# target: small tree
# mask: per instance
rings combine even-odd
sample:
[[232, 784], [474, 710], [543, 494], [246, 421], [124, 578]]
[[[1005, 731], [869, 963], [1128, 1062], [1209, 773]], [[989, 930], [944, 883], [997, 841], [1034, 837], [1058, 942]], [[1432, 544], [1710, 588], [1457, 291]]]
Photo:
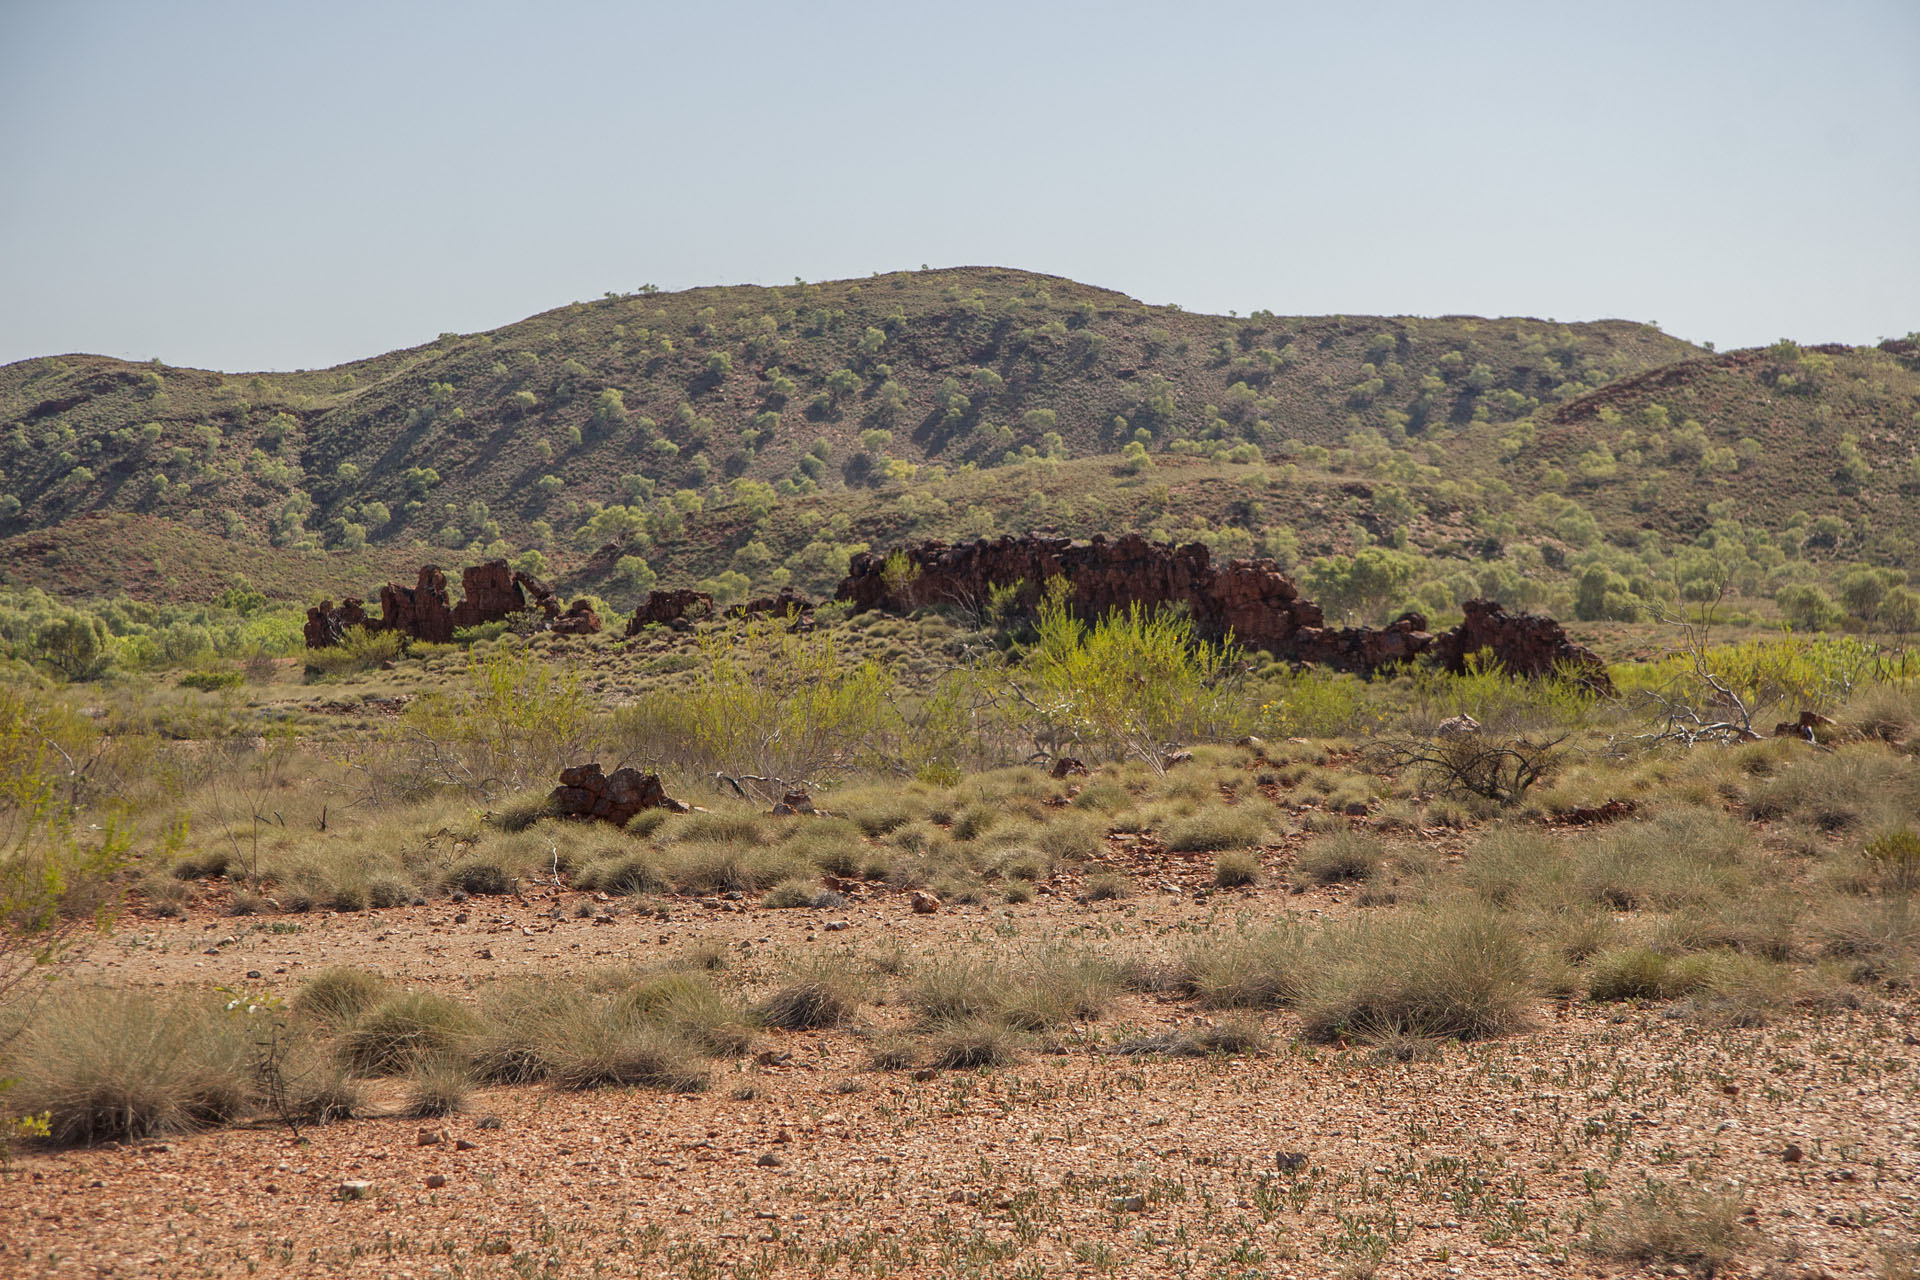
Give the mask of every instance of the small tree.
[[578, 763], [590, 744], [594, 728], [593, 708], [576, 672], [552, 665], [526, 650], [506, 649], [471, 658], [464, 688], [426, 693], [409, 706], [396, 731], [412, 779], [400, 781], [404, 790], [454, 785], [484, 795], [546, 781], [567, 765]]
[[1168, 744], [1218, 736], [1234, 725], [1240, 709], [1234, 694], [1241, 654], [1231, 641], [1217, 646], [1196, 637], [1191, 618], [1169, 609], [1148, 611], [1137, 604], [1089, 624], [1070, 612], [1066, 583], [1056, 578], [1040, 605], [1036, 622], [1037, 640], [1008, 678], [1014, 698], [1033, 712], [1036, 745], [1056, 753], [1066, 746], [1124, 757], [1137, 757], [1157, 771], [1162, 768]]
[[1337, 555], [1316, 559], [1307, 571], [1305, 585], [1323, 607], [1344, 616], [1358, 615], [1364, 620], [1374, 616], [1404, 593], [1412, 583], [1420, 568], [1420, 562], [1412, 555], [1388, 548], [1375, 546], [1364, 548], [1351, 557]]
[[41, 626], [35, 639], [34, 652], [36, 659], [69, 681], [92, 680], [103, 674], [111, 662], [110, 636], [105, 624], [95, 615], [85, 612], [65, 612]]
[[706, 773], [769, 802], [795, 787], [817, 787], [879, 757], [879, 744], [893, 720], [894, 683], [890, 675], [873, 660], [852, 661], [830, 631], [794, 631], [786, 618], [759, 617], [709, 629], [699, 639], [704, 664], [686, 693], [656, 693], [615, 715], [615, 732], [631, 751], [649, 761]]
[[22, 1025], [10, 1008], [31, 993], [33, 980], [61, 960], [86, 933], [107, 926], [117, 901], [111, 891], [114, 875], [124, 866], [131, 835], [111, 817], [83, 836], [79, 821], [79, 788], [85, 776], [84, 756], [95, 732], [58, 708], [36, 705], [18, 690], [0, 686], [0, 1037]]

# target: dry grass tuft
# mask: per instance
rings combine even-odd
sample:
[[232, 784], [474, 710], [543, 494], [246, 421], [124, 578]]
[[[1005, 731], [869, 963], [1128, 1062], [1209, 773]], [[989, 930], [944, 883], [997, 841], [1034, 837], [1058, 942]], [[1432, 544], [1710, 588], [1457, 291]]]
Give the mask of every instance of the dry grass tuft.
[[761, 1019], [768, 1026], [785, 1030], [809, 1030], [843, 1025], [850, 1020], [859, 1007], [858, 989], [850, 974], [838, 969], [817, 966], [801, 977], [776, 991], [761, 1009]]
[[1529, 948], [1513, 920], [1467, 904], [1443, 904], [1435, 908], [1400, 912], [1322, 937], [1319, 961], [1298, 1004], [1307, 1036], [1315, 1039], [1362, 1038], [1385, 1027], [1415, 1037], [1441, 1039], [1480, 1039], [1511, 1032], [1522, 1025], [1537, 982]]
[[90, 1143], [174, 1133], [226, 1122], [241, 1111], [249, 1096], [251, 1047], [240, 1020], [212, 1002], [180, 998], [158, 1004], [145, 992], [76, 989], [49, 1000], [11, 1048], [10, 1069], [19, 1079], [7, 1102], [21, 1114], [46, 1114], [49, 1139], [61, 1144]]
[[377, 1076], [403, 1074], [427, 1063], [464, 1054], [483, 1026], [472, 1010], [455, 1001], [428, 993], [404, 993], [391, 996], [358, 1018], [342, 1037], [342, 1049], [348, 1063], [360, 1074]]
[[1594, 1230], [1590, 1247], [1599, 1255], [1612, 1260], [1683, 1266], [1697, 1275], [1710, 1278], [1729, 1266], [1750, 1234], [1741, 1222], [1741, 1197], [1736, 1193], [1650, 1182], [1645, 1189], [1615, 1206]]

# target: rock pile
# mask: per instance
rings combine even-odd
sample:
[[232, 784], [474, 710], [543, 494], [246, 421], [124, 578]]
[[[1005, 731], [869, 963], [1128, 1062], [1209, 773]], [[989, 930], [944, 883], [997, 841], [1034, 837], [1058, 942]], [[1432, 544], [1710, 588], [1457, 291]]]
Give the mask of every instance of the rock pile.
[[622, 767], [607, 777], [598, 762], [564, 769], [559, 776], [560, 784], [550, 794], [550, 806], [561, 817], [603, 821], [621, 827], [645, 809], [662, 808], [677, 812], [688, 812], [688, 806], [667, 796], [657, 774]]
[[866, 552], [854, 557], [836, 596], [859, 610], [903, 612], [925, 605], [953, 605], [985, 615], [996, 590], [1013, 589], [1016, 608], [1033, 609], [1052, 578], [1067, 582], [1075, 611], [1091, 616], [1133, 605], [1185, 605], [1202, 634], [1217, 638], [1230, 633], [1239, 644], [1284, 658], [1367, 674], [1431, 654], [1451, 671], [1465, 671], [1470, 656], [1485, 650], [1506, 673], [1532, 678], [1564, 670], [1597, 690], [1611, 689], [1599, 656], [1571, 641], [1558, 621], [1541, 615], [1511, 614], [1493, 600], [1468, 601], [1462, 624], [1436, 636], [1428, 631], [1425, 617], [1409, 612], [1383, 628], [1327, 628], [1320, 607], [1299, 595], [1296, 584], [1269, 560], [1234, 560], [1215, 567], [1204, 544], [1156, 544], [1132, 533], [1112, 540], [1097, 536], [1085, 543], [1055, 538], [1010, 537], [952, 545], [933, 541], [886, 556]]
[[532, 608], [543, 615], [545, 629], [570, 636], [600, 632], [602, 623], [587, 600], [581, 599], [564, 609], [551, 588], [537, 577], [514, 569], [504, 560], [498, 559], [465, 568], [461, 574], [464, 599], [457, 605], [451, 602], [446, 575], [437, 565], [423, 565], [413, 588], [390, 582], [379, 590], [380, 617], [371, 619], [359, 599], [348, 596], [337, 606], [327, 599], [308, 611], [305, 634], [307, 648], [319, 649], [338, 644], [350, 627], [361, 626], [373, 631], [395, 631], [415, 639], [437, 643], [450, 642], [455, 629], [499, 621]]

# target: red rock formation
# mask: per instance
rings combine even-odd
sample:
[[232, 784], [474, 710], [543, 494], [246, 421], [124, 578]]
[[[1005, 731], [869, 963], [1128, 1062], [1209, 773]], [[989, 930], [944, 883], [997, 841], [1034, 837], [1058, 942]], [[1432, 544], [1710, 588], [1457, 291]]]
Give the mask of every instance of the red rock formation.
[[349, 628], [368, 625], [368, 619], [361, 601], [353, 597], [346, 597], [337, 608], [330, 600], [322, 600], [318, 606], [309, 609], [304, 630], [307, 648], [323, 648], [339, 643]]
[[1496, 601], [1480, 599], [1465, 602], [1463, 623], [1434, 638], [1430, 652], [1449, 671], [1465, 673], [1469, 656], [1487, 650], [1501, 669], [1514, 676], [1537, 677], [1563, 672], [1600, 693], [1612, 693], [1612, 686], [1603, 661], [1590, 650], [1569, 640], [1563, 626], [1549, 616], [1526, 613], [1510, 614]]
[[547, 629], [558, 635], [579, 635], [596, 634], [602, 630], [602, 622], [586, 598], [578, 598], [562, 613], [548, 596], [542, 602], [543, 606], [549, 606]]
[[[687, 589], [651, 592], [629, 620], [626, 635], [633, 636], [649, 625], [664, 625], [684, 631], [696, 622], [715, 617], [715, 604], [708, 593]], [[811, 615], [815, 605], [812, 600], [783, 587], [775, 596], [756, 598], [726, 609], [721, 617], [736, 618], [765, 615], [779, 617], [794, 616], [793, 630], [810, 630], [814, 624]]]
[[811, 614], [815, 607], [814, 602], [808, 598], [784, 587], [774, 596], [755, 598], [726, 609], [725, 617], [738, 618], [763, 615], [778, 617], [793, 615], [798, 619]]
[[603, 821], [622, 827], [638, 813], [649, 808], [665, 808], [677, 812], [687, 812], [687, 806], [666, 796], [658, 775], [629, 768], [618, 768], [609, 778], [598, 763], [566, 768], [560, 774], [560, 785], [550, 793], [550, 805], [560, 816]]
[[1016, 605], [1033, 608], [1049, 580], [1060, 577], [1072, 586], [1072, 603], [1077, 611], [1093, 616], [1130, 605], [1186, 604], [1202, 632], [1219, 637], [1230, 630], [1239, 644], [1280, 653], [1290, 652], [1295, 631], [1321, 625], [1320, 608], [1299, 598], [1295, 585], [1268, 560], [1235, 560], [1216, 570], [1205, 545], [1170, 546], [1129, 534], [1110, 541], [1100, 535], [1083, 544], [1064, 539], [1006, 537], [955, 545], [933, 542], [905, 550], [905, 572], [887, 574], [885, 557], [868, 552], [854, 557], [836, 596], [860, 610], [882, 608], [896, 612], [933, 604], [955, 605], [984, 613], [994, 587], [1016, 587]]
[[1384, 628], [1326, 628], [1320, 607], [1299, 597], [1296, 585], [1269, 560], [1236, 560], [1215, 568], [1205, 545], [1155, 544], [1131, 533], [1110, 541], [1100, 535], [1084, 543], [1043, 537], [1004, 538], [954, 545], [931, 542], [900, 551], [890, 572], [887, 557], [869, 552], [854, 557], [836, 595], [859, 611], [878, 608], [900, 613], [925, 605], [955, 605], [984, 615], [996, 589], [1015, 588], [1015, 607], [1032, 609], [1052, 578], [1068, 582], [1075, 611], [1092, 617], [1132, 605], [1185, 605], [1201, 633], [1288, 658], [1366, 674], [1431, 654], [1450, 670], [1464, 671], [1468, 655], [1487, 648], [1504, 671], [1529, 678], [1567, 670], [1598, 691], [1611, 691], [1601, 659], [1570, 640], [1558, 622], [1538, 614], [1510, 614], [1493, 601], [1469, 601], [1461, 625], [1435, 637], [1420, 614], [1409, 612]]
[[347, 598], [337, 609], [328, 601], [309, 611], [305, 633], [307, 648], [323, 648], [339, 642], [348, 626], [360, 625], [374, 631], [393, 630], [422, 641], [449, 643], [456, 629], [504, 620], [531, 607], [541, 610], [549, 628], [559, 634], [578, 635], [599, 632], [601, 620], [583, 600], [563, 612], [550, 587], [534, 576], [512, 569], [505, 560], [497, 559], [462, 570], [463, 601], [457, 606], [451, 603], [445, 574], [435, 565], [422, 566], [415, 587], [389, 583], [380, 590], [381, 617], [369, 620], [358, 600]]
[[1303, 628], [1295, 634], [1292, 656], [1298, 660], [1326, 665], [1342, 671], [1370, 672], [1385, 667], [1411, 662], [1435, 643], [1424, 616], [1409, 611], [1384, 628]]
[[689, 589], [677, 589], [668, 591], [654, 590], [636, 609], [629, 621], [626, 632], [628, 636], [637, 635], [647, 625], [657, 624], [682, 629], [689, 627], [693, 621], [713, 616], [714, 606], [711, 594]]
[[436, 565], [425, 565], [420, 569], [416, 586], [412, 589], [391, 582], [380, 589], [382, 615], [377, 629], [398, 631], [410, 637], [436, 643], [451, 642], [454, 624], [445, 575]]
[[540, 586], [535, 596], [546, 597], [552, 593], [536, 580], [517, 573], [503, 560], [495, 560], [469, 567], [462, 571], [463, 601], [451, 611], [454, 627], [469, 627], [505, 618], [527, 608], [527, 595], [520, 586], [522, 577]]

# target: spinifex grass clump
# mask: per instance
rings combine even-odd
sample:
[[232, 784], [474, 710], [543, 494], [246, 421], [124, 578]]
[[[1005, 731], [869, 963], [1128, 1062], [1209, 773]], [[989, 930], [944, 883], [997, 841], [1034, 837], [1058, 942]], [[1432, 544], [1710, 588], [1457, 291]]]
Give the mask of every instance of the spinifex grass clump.
[[433, 1060], [463, 1056], [481, 1027], [479, 1019], [465, 1004], [423, 991], [394, 995], [365, 1011], [345, 1033], [342, 1043], [347, 1062], [362, 1075], [401, 1075]]
[[1460, 903], [1401, 911], [1361, 921], [1321, 940], [1321, 952], [1298, 1006], [1306, 1032], [1311, 1038], [1331, 1040], [1347, 1034], [1360, 1038], [1382, 1031], [1433, 1039], [1481, 1039], [1511, 1032], [1523, 1024], [1537, 983], [1530, 949], [1515, 923], [1495, 912]]
[[851, 974], [840, 968], [816, 964], [773, 993], [761, 1008], [761, 1018], [767, 1026], [784, 1030], [809, 1030], [840, 1026], [852, 1018], [860, 1004], [859, 989]]
[[89, 1143], [184, 1131], [229, 1120], [243, 1109], [250, 1095], [252, 1046], [239, 1019], [214, 1000], [189, 996], [156, 1000], [146, 992], [75, 988], [49, 999], [11, 1047], [9, 1061], [20, 1082], [6, 1101], [22, 1115], [46, 1114], [50, 1139], [62, 1143]]

